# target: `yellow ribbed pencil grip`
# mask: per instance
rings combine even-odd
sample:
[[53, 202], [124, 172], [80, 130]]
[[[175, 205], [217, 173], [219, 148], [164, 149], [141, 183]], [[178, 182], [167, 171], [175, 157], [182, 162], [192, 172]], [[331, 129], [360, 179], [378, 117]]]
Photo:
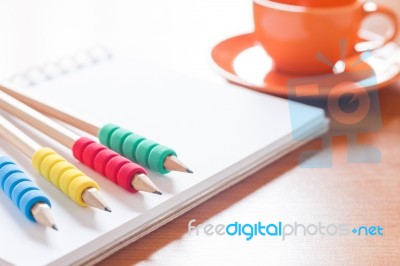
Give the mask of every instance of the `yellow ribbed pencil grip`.
[[43, 176], [49, 180], [80, 206], [87, 206], [82, 199], [82, 195], [85, 190], [89, 188], [95, 188], [99, 189], [99, 185], [93, 180], [87, 176], [66, 160], [51, 149], [45, 147], [36, 151], [32, 157], [32, 163], [35, 169]]

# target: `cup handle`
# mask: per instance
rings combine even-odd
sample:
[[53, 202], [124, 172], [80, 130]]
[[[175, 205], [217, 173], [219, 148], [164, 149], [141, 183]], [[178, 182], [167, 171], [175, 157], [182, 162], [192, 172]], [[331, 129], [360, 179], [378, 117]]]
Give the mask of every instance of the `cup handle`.
[[[365, 31], [361, 30], [359, 34], [361, 38], [365, 39], [370, 41], [361, 42], [355, 45], [355, 50], [358, 52], [363, 52], [368, 50], [372, 50], [383, 46], [389, 42], [393, 41], [396, 37], [398, 29], [398, 19], [395, 13], [388, 8], [377, 4], [373, 2], [369, 1], [363, 4], [363, 19], [364, 19], [371, 15], [376, 14], [381, 14], [389, 18], [392, 22], [392, 27], [382, 36], [378, 34]], [[373, 38], [370, 37], [374, 34]], [[370, 39], [375, 39], [373, 40], [369, 40]]]

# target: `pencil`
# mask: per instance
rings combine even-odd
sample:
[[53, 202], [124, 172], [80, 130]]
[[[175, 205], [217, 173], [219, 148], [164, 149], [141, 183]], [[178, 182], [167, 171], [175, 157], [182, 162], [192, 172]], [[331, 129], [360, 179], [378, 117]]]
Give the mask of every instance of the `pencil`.
[[[47, 179], [58, 188], [66, 195], [76, 203], [81, 206], [89, 206], [110, 212], [111, 210], [104, 200], [98, 190], [99, 186], [96, 182], [77, 169], [65, 159], [49, 148], [42, 147], [37, 143], [21, 131], [9, 121], [2, 116], [0, 116], [0, 135], [15, 146], [29, 158], [31, 158], [33, 166], [41, 175]], [[45, 209], [38, 207], [38, 213], [45, 213]]]
[[0, 156], [0, 183], [3, 191], [14, 204], [27, 219], [33, 222], [35, 222], [58, 231], [58, 228], [53, 217], [51, 210], [51, 203], [48, 198], [28, 177], [11, 159], [5, 156]]
[[177, 171], [191, 173], [194, 172], [179, 160], [176, 153], [173, 149], [166, 147], [135, 133], [131, 132], [113, 124], [106, 124], [100, 127], [83, 119], [65, 112], [18, 92], [7, 85], [0, 85], [0, 89], [8, 94], [24, 103], [34, 109], [42, 113], [55, 118], [99, 138], [100, 143], [104, 145], [129, 159], [162, 174], [165, 174], [171, 171]]
[[153, 182], [149, 178], [145, 169], [104, 146], [86, 137], [81, 137], [47, 117], [0, 90], [0, 108], [10, 113], [56, 140], [71, 150], [75, 158], [130, 192], [143, 191], [161, 195], [162, 194]]

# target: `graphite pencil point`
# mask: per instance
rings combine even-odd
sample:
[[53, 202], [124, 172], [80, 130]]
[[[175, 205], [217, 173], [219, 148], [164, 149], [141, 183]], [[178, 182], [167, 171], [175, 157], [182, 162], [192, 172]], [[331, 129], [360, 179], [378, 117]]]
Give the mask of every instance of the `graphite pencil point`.
[[59, 230], [56, 224], [54, 224], [50, 227], [56, 231], [58, 231]]
[[112, 212], [112, 211], [109, 207], [105, 207], [104, 210], [108, 212]]
[[190, 169], [188, 168], [187, 167], [186, 172], [192, 174], [194, 172]]
[[176, 156], [172, 155], [165, 158], [164, 165], [165, 169], [169, 170], [170, 171], [176, 171], [189, 173], [193, 173], [188, 167], [179, 160], [178, 159]]
[[152, 182], [148, 176], [142, 173], [138, 174], [136, 174], [132, 179], [131, 183], [132, 187], [139, 191], [147, 192], [152, 193], [157, 193], [155, 194], [161, 193], [154, 183]]
[[50, 206], [48, 204], [41, 202], [39, 202], [34, 205], [31, 210], [32, 215], [37, 222], [42, 225], [54, 229], [55, 223], [51, 210]]
[[93, 207], [98, 209], [107, 211], [109, 210], [111, 211], [107, 204], [104, 200], [99, 191], [95, 188], [89, 188], [85, 190], [82, 195], [82, 199], [88, 206]]
[[154, 191], [153, 193], [155, 194], [162, 195], [162, 192], [158, 191]]

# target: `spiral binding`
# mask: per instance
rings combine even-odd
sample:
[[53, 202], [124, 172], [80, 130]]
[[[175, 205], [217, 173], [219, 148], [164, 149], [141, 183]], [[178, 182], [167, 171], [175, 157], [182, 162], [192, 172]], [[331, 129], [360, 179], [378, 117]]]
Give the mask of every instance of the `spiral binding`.
[[66, 74], [110, 60], [113, 56], [111, 52], [107, 48], [103, 47], [96, 47], [91, 49], [82, 51], [75, 54], [69, 57], [62, 58], [54, 62], [44, 64], [38, 67], [32, 67], [21, 73], [17, 73], [7, 80], [14, 85], [18, 87], [30, 87]]

